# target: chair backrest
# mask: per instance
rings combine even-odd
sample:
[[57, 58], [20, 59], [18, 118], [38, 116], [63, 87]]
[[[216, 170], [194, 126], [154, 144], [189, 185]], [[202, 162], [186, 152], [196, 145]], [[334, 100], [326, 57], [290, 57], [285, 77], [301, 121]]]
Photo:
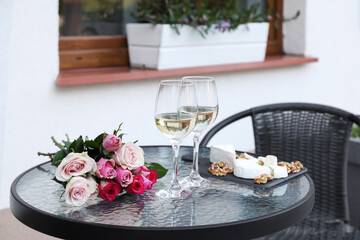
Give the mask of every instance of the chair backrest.
[[264, 155], [276, 155], [280, 161], [300, 161], [308, 168], [311, 176], [314, 181], [316, 189], [316, 198], [314, 210], [328, 214], [331, 216], [348, 221], [349, 217], [347, 198], [347, 183], [346, 179], [347, 171], [347, 160], [348, 146], [351, 129], [353, 123], [360, 124], [359, 118], [348, 112], [335, 108], [323, 105], [304, 103], [283, 103], [256, 107], [234, 115], [226, 119], [221, 122], [208, 132], [201, 142], [200, 146], [206, 146], [212, 137], [224, 127], [233, 122], [248, 116], [252, 117], [256, 151], [257, 154]]

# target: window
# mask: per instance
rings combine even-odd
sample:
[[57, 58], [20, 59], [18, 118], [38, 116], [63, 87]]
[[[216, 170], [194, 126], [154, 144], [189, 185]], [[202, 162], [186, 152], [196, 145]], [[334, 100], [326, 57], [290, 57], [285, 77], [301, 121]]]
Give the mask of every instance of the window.
[[[59, 43], [60, 69], [63, 70], [67, 69], [92, 68], [118, 66], [129, 66], [128, 52], [125, 31], [125, 27], [126, 23], [131, 21], [131, 16], [130, 12], [135, 9], [135, 0], [59, 0], [59, 6], [60, 24], [59, 29], [61, 37]], [[278, 55], [283, 53], [282, 48], [282, 25], [280, 20], [276, 29], [273, 23], [270, 24], [268, 48], [267, 49], [267, 55]], [[282, 14], [282, 0], [266, 0], [267, 4], [273, 9], [280, 14], [280, 19]], [[247, 5], [257, 2], [261, 3], [265, 10], [265, 0], [248, 0]]]

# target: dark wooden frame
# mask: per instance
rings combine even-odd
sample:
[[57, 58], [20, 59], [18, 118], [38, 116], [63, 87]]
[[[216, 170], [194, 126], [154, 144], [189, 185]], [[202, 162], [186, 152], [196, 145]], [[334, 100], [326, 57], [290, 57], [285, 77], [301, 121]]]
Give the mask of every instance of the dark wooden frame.
[[[59, 44], [60, 70], [70, 69], [95, 68], [121, 66], [129, 66], [129, 58], [128, 54], [127, 41], [125, 36], [95, 36], [79, 37], [76, 36], [72, 37], [60, 37]], [[269, 37], [267, 51], [267, 56], [278, 55], [283, 54], [282, 45], [282, 28], [281, 19], [278, 22], [278, 28], [274, 28], [274, 23], [270, 22]], [[280, 19], [282, 18], [283, 4], [283, 0], [267, 0], [270, 7], [280, 14]]]
[[267, 1], [269, 5], [273, 10], [279, 14], [279, 18], [277, 21], [277, 26], [276, 28], [274, 22], [270, 22], [270, 24], [268, 42], [266, 55], [268, 56], [277, 55], [282, 55], [283, 53], [282, 29], [283, 8], [283, 0], [267, 0]]

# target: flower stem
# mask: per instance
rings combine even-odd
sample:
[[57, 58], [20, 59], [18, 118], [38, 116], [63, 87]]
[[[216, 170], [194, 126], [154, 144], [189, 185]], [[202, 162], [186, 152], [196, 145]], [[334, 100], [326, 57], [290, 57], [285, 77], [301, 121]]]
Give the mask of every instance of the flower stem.
[[66, 147], [55, 140], [57, 139], [55, 139], [53, 135], [51, 138], [54, 144], [61, 149], [64, 149]]
[[37, 152], [38, 156], [47, 156], [51, 157], [55, 155], [57, 153], [46, 153], [38, 152], [38, 154]]

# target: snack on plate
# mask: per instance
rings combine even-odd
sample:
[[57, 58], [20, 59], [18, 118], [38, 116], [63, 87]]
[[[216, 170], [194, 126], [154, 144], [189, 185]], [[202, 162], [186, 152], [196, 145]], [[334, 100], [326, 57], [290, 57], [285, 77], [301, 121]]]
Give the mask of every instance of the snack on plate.
[[272, 176], [273, 174], [274, 178], [278, 179], [279, 178], [284, 178], [288, 176], [287, 166], [286, 168], [286, 166], [282, 166], [274, 165], [276, 166], [271, 166]]
[[217, 163], [222, 161], [228, 164], [229, 167], [232, 168], [234, 167], [234, 162], [236, 154], [235, 155], [235, 150], [233, 146], [233, 145], [228, 144], [226, 145], [219, 145], [211, 146], [210, 151], [210, 161], [213, 163]]
[[268, 167], [262, 166], [253, 161], [247, 160], [243, 160], [237, 159], [235, 162], [234, 170], [234, 174], [235, 176], [247, 179], [253, 179], [258, 176], [262, 174], [271, 174], [270, 168]]
[[273, 176], [267, 174], [264, 174], [260, 175], [255, 178], [254, 177], [254, 182], [258, 184], [263, 184], [267, 183], [268, 180], [273, 180]]
[[214, 175], [219, 176], [225, 176], [228, 174], [226, 173], [231, 173], [233, 172], [233, 168], [230, 168], [227, 163], [226, 163], [222, 161], [218, 163], [212, 163], [208, 171]]
[[245, 155], [244, 153], [239, 154], [241, 155], [236, 154], [236, 159], [242, 158], [243, 159], [248, 159]]
[[260, 184], [265, 183], [269, 180], [283, 178], [287, 177], [289, 173], [295, 173], [301, 171], [303, 165], [298, 161], [289, 163], [287, 162], [278, 162], [277, 157], [273, 155], [268, 155], [265, 157], [254, 157], [246, 153], [236, 154], [233, 145], [227, 144], [229, 145], [221, 145], [211, 146], [210, 153], [210, 160], [212, 164], [208, 171], [214, 175], [219, 176], [226, 176], [227, 173], [234, 173], [235, 176], [246, 179], [254, 179], [254, 182]]
[[291, 173], [291, 168], [289, 167], [291, 167], [290, 163], [286, 162], [280, 162], [276, 165], [284, 167], [284, 165], [287, 169], [287, 173]]
[[295, 173], [299, 172], [302, 168], [303, 170], [303, 164], [299, 161], [295, 161], [295, 163], [293, 162], [290, 163], [286, 162], [280, 162], [279, 161], [278, 166], [286, 166], [288, 174], [289, 173]]

